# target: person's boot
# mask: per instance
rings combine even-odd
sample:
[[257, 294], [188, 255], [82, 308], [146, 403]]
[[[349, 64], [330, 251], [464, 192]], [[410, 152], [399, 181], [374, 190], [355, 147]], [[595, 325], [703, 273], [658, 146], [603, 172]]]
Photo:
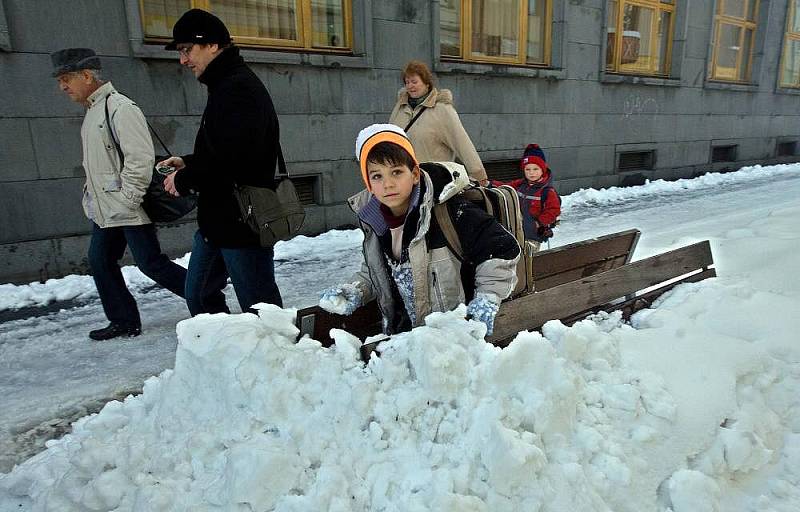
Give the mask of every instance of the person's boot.
[[127, 326], [111, 322], [107, 327], [91, 331], [88, 336], [93, 340], [101, 341], [121, 337], [134, 337], [141, 334], [141, 328], [138, 326]]

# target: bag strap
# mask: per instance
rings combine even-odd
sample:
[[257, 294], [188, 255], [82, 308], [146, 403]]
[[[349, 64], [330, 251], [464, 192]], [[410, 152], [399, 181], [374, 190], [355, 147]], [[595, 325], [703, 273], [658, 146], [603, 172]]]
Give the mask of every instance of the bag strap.
[[[111, 95], [116, 94], [113, 92], [106, 97], [105, 104], [105, 111], [106, 123], [110, 130], [111, 136], [121, 161], [124, 167], [124, 156], [119, 143], [115, 135], [112, 125], [109, 113], [108, 100]], [[145, 121], [149, 129], [165, 151], [167, 156], [172, 156], [172, 154], [166, 145], [156, 131], [145, 117]]]
[[120, 169], [124, 168], [124, 155], [121, 148], [120, 144], [117, 139], [114, 132], [111, 122], [109, 113], [108, 100], [110, 94], [105, 98], [105, 112], [106, 126], [108, 127], [112, 140], [114, 144], [120, 160]]
[[172, 155], [171, 151], [167, 147], [151, 124], [145, 119], [148, 127], [166, 153], [167, 158], [172, 156]]
[[[277, 168], [273, 175], [273, 179], [277, 180], [280, 178], [289, 178], [290, 176], [286, 166], [285, 160], [282, 151], [280, 140], [278, 140]], [[218, 154], [214, 148], [205, 126], [205, 111], [201, 118], [201, 129], [203, 132], [205, 142], [211, 153], [216, 155]]]
[[407, 134], [408, 131], [421, 115], [428, 107], [423, 105], [419, 111], [409, 122], [406, 126], [404, 130]]
[[447, 207], [446, 203], [439, 203], [433, 206], [433, 211], [438, 224], [444, 236], [448, 246], [451, 250], [458, 258], [459, 260], [463, 261], [463, 249], [459, 238], [456, 231]]

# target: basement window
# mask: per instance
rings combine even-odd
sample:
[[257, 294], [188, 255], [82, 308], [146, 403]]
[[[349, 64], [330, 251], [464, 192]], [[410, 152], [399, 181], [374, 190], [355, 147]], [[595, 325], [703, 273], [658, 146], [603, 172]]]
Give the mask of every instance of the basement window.
[[712, 146], [711, 163], [722, 162], [735, 162], [737, 159], [737, 145], [723, 145], [721, 146]]
[[776, 153], [778, 157], [787, 156], [795, 156], [796, 152], [797, 141], [778, 142], [776, 149]]
[[651, 150], [645, 151], [622, 152], [618, 154], [618, 159], [617, 170], [620, 171], [645, 170], [650, 170], [654, 168], [655, 164], [655, 150]]

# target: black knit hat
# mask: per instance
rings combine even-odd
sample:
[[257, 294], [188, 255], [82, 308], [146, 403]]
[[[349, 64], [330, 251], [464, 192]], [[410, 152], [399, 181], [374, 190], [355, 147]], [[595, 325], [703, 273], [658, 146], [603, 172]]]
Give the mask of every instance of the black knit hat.
[[93, 69], [98, 70], [102, 69], [100, 61], [93, 49], [86, 48], [70, 48], [57, 51], [51, 54], [51, 58], [54, 68], [52, 75], [54, 77], [64, 74], [85, 69]]
[[173, 30], [173, 40], [164, 47], [168, 50], [176, 50], [178, 44], [185, 43], [211, 44], [215, 43], [223, 45], [227, 45], [232, 41], [228, 30], [222, 21], [214, 15], [206, 11], [199, 9], [191, 9], [183, 14], [174, 25]]

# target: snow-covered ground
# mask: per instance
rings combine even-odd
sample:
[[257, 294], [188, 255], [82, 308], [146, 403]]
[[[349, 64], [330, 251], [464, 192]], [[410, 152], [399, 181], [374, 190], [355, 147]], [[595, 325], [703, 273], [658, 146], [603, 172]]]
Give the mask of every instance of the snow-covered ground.
[[[0, 478], [0, 510], [154, 510], [603, 511], [794, 511], [800, 509], [800, 273], [800, 165], [746, 168], [738, 172], [625, 189], [581, 191], [564, 198], [564, 214], [554, 242], [562, 244], [629, 228], [643, 230], [636, 258], [710, 238], [719, 278], [676, 288], [627, 324], [609, 314], [568, 327], [552, 321], [539, 333], [523, 333], [504, 351], [482, 343], [480, 324], [463, 321], [463, 311], [430, 316], [427, 326], [394, 338], [366, 367], [358, 361], [354, 338], [340, 331], [335, 348], [323, 349], [310, 339], [295, 345], [291, 313], [267, 308], [260, 315], [203, 316], [178, 324], [177, 351], [174, 323], [187, 317], [184, 305], [167, 293], [153, 288], [134, 268], [125, 271], [143, 311], [145, 335], [124, 342], [90, 343], [85, 333], [104, 321], [89, 278], [78, 275], [40, 285], [0, 287], [0, 308], [10, 311], [67, 299], [82, 301], [83, 306], [0, 324], [0, 450], [7, 470], [68, 421], [110, 399], [144, 387], [144, 394], [107, 405], [101, 413], [79, 420], [69, 434]], [[276, 248], [277, 273], [287, 306], [300, 307], [315, 303], [318, 290], [346, 279], [360, 263], [360, 237], [356, 231], [334, 231], [315, 238], [299, 237]]]

